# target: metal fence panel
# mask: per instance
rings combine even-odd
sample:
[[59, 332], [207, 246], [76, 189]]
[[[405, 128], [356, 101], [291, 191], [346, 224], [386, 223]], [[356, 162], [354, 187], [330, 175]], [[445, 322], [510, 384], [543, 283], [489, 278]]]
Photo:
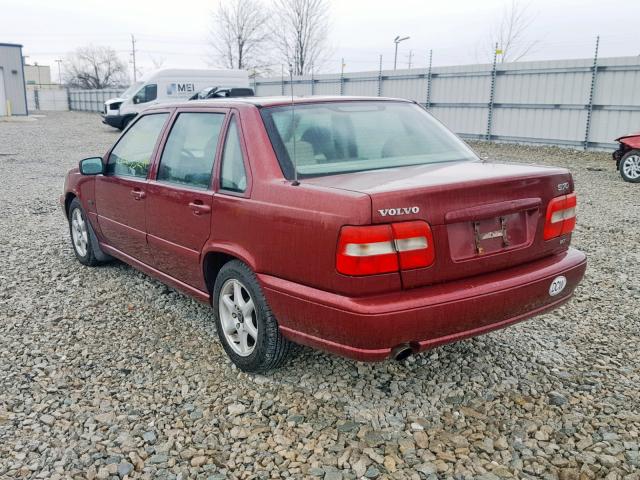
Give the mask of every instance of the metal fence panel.
[[274, 96], [281, 95], [281, 86], [279, 82], [274, 82], [270, 83], [264, 82], [265, 83], [260, 82], [256, 82], [256, 87], [255, 91], [256, 95], [261, 96]]
[[27, 97], [27, 103], [29, 111], [69, 111], [68, 93], [66, 89], [62, 86], [58, 84], [29, 84], [26, 91]]
[[591, 138], [592, 142], [600, 144], [607, 144], [616, 138], [626, 134], [640, 131], [640, 109], [634, 111], [616, 110], [594, 110], [592, 119]]
[[487, 115], [487, 108], [481, 107], [436, 106], [431, 107], [430, 111], [433, 115], [455, 132], [465, 137], [478, 138], [483, 134], [486, 127]]
[[32, 111], [37, 110], [36, 105], [36, 97], [35, 90], [31, 89], [27, 89], [26, 93], [27, 95], [27, 103], [28, 111], [30, 112]]
[[41, 90], [38, 92], [39, 100], [39, 109], [47, 111], [69, 111], [68, 96], [66, 89], [51, 89], [49, 90]]
[[86, 111], [99, 112], [103, 112], [104, 108], [104, 102], [110, 99], [119, 96], [125, 89], [113, 89], [91, 90], [86, 90], [74, 89], [69, 91], [69, 103], [71, 110]]
[[332, 79], [323, 78], [318, 80], [314, 87], [314, 95], [339, 95], [339, 76], [336, 76], [336, 78]]
[[344, 91], [344, 95], [357, 96], [377, 96], [377, 86], [378, 88], [377, 78], [370, 80], [362, 80], [354, 81], [350, 77], [349, 80], [345, 82]]

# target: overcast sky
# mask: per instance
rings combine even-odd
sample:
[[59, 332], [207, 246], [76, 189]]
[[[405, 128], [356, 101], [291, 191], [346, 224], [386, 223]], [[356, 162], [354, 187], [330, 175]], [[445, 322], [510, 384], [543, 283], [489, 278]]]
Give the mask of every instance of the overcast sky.
[[[163, 62], [163, 67], [182, 67], [203, 68], [209, 64], [207, 43], [212, 11], [218, 2], [214, 0], [182, 0], [170, 2], [148, 0], [95, 2], [84, 0], [3, 0], [0, 42], [23, 43], [27, 62], [53, 65], [52, 76], [57, 80], [56, 59], [62, 59], [75, 48], [89, 43], [113, 47], [125, 61], [130, 61], [131, 34], [136, 35], [139, 65], [143, 71], [152, 69], [153, 61]], [[329, 0], [331, 7], [331, 55], [324, 68], [326, 72], [339, 72], [341, 57], [345, 59], [345, 71], [377, 70], [378, 55], [382, 54], [385, 68], [391, 68], [393, 61], [393, 39], [397, 34], [412, 37], [401, 44], [398, 59], [399, 67], [407, 68], [410, 51], [413, 67], [426, 67], [429, 48], [434, 50], [434, 65], [451, 65], [477, 62], [479, 45], [484, 45], [491, 26], [498, 22], [508, 0], [449, 0], [445, 1], [413, 0]], [[539, 42], [534, 51], [526, 58], [531, 60], [592, 57], [596, 34], [601, 36], [600, 56], [627, 56], [640, 54], [640, 0], [533, 0], [528, 4], [533, 20], [528, 37]]]

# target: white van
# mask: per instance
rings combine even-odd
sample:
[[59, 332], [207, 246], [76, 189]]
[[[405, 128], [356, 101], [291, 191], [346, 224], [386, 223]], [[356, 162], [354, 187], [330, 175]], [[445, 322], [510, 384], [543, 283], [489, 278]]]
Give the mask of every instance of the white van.
[[217, 86], [234, 87], [249, 87], [249, 81], [248, 72], [243, 70], [204, 70], [182, 69], [160, 69], [144, 75], [141, 80], [130, 86], [120, 97], [111, 99], [105, 102], [103, 114], [103, 123], [122, 130], [141, 111], [148, 106], [155, 104], [186, 100], [204, 88]]

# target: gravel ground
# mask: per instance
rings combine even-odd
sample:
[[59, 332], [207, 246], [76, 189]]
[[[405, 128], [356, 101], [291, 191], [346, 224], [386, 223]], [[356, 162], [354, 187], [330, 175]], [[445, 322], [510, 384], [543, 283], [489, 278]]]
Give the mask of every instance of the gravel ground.
[[428, 479], [451, 478], [639, 479], [640, 407], [639, 300], [640, 186], [623, 183], [606, 153], [586, 153], [550, 148], [478, 144], [478, 152], [491, 158], [565, 166], [573, 171], [579, 197], [579, 221], [573, 244], [587, 253], [590, 262], [587, 276], [571, 302], [556, 311], [502, 331], [436, 349], [401, 363], [361, 364], [304, 348], [282, 369], [268, 376], [249, 376], [231, 366], [215, 336], [210, 309], [119, 262], [95, 269], [83, 267], [74, 259], [65, 222], [57, 203], [65, 171], [82, 157], [101, 153], [118, 137], [115, 131], [101, 124], [96, 114], [50, 113], [34, 122], [0, 122], [0, 478], [299, 478], [350, 479], [359, 478]]

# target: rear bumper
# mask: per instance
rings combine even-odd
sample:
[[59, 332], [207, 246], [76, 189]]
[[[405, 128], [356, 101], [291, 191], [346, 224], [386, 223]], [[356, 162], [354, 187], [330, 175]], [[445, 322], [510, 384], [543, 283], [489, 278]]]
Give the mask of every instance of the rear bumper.
[[[266, 297], [284, 336], [295, 342], [322, 349], [344, 356], [363, 361], [377, 361], [389, 357], [394, 347], [407, 343], [417, 352], [507, 326], [555, 308], [569, 299], [586, 271], [586, 256], [575, 248], [564, 252], [533, 262], [508, 269], [452, 282], [387, 294], [361, 298], [350, 298], [308, 287], [267, 275], [259, 275]], [[551, 282], [560, 275], [566, 277], [566, 286], [560, 294], [551, 297], [549, 290]]]

